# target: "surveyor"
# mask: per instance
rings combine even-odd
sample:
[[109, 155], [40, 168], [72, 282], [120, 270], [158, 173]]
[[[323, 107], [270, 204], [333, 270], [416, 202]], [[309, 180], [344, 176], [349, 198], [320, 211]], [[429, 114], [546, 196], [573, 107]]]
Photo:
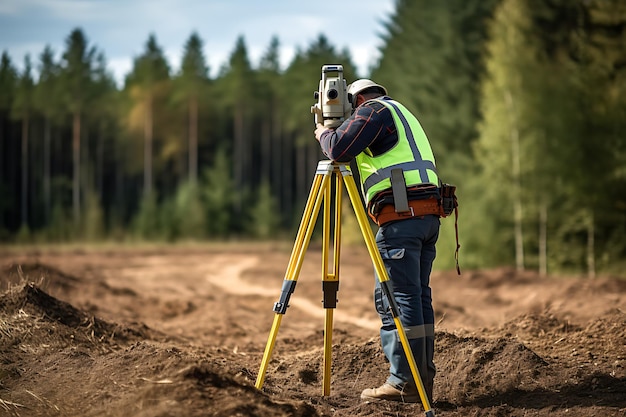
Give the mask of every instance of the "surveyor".
[[[362, 191], [369, 215], [379, 226], [376, 236], [376, 242], [393, 288], [393, 294], [400, 310], [400, 319], [405, 331], [428, 398], [432, 401], [433, 382], [436, 370], [433, 360], [434, 352], [434, 314], [431, 295], [430, 278], [440, 226], [439, 210], [433, 202], [439, 198], [439, 180], [430, 143], [417, 118], [400, 103], [388, 96], [386, 88], [368, 79], [359, 79], [349, 85], [347, 91], [353, 107], [352, 115], [335, 129], [329, 129], [318, 123], [314, 132], [323, 152], [332, 161], [346, 163], [355, 158], [360, 177]], [[390, 311], [388, 301], [377, 278], [374, 293], [375, 307], [382, 321], [380, 332], [382, 348], [390, 364], [388, 377], [380, 387], [362, 390], [361, 398], [365, 400], [385, 400], [407, 402], [419, 402], [420, 397]]]

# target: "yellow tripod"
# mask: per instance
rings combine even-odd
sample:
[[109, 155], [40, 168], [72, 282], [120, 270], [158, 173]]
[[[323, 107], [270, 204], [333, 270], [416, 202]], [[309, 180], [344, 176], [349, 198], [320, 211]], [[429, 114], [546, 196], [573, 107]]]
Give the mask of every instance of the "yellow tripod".
[[[332, 346], [333, 310], [336, 306], [339, 281], [339, 266], [341, 221], [342, 183], [345, 185], [361, 231], [382, 288], [389, 302], [392, 315], [427, 417], [435, 417], [431, 408], [404, 329], [399, 317], [399, 310], [394, 298], [390, 282], [380, 254], [351, 171], [347, 165], [325, 160], [319, 162], [285, 275], [279, 300], [274, 305], [275, 316], [256, 381], [256, 389], [262, 388], [269, 362], [276, 340], [281, 321], [289, 305], [290, 297], [294, 291], [306, 251], [310, 241], [322, 203], [324, 200], [323, 225], [322, 271], [323, 306], [325, 311], [323, 379], [323, 396], [330, 395], [331, 352]], [[332, 270], [330, 274], [328, 265], [331, 211], [331, 180], [335, 178], [334, 252]]]

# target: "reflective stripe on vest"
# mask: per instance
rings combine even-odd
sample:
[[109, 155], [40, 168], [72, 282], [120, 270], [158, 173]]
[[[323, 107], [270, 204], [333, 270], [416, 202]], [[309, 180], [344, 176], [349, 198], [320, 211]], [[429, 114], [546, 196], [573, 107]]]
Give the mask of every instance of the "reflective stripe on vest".
[[418, 120], [402, 105], [396, 101], [375, 99], [370, 101], [380, 102], [391, 111], [398, 136], [398, 143], [385, 153], [374, 157], [368, 148], [356, 157], [358, 167], [361, 179], [363, 194], [367, 204], [371, 201], [372, 197], [381, 191], [391, 188], [391, 170], [401, 168], [404, 172], [407, 187], [420, 184], [431, 184], [439, 186], [439, 180], [436, 170], [435, 159], [429, 142]]

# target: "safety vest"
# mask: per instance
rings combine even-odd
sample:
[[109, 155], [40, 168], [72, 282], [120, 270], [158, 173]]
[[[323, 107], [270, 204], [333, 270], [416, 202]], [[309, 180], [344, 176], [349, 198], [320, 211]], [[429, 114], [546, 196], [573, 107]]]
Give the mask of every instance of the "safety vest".
[[431, 184], [439, 187], [439, 179], [436, 170], [435, 159], [430, 144], [422, 127], [416, 117], [401, 104], [391, 99], [376, 99], [370, 100], [380, 103], [390, 110], [397, 130], [398, 143], [381, 155], [373, 156], [368, 147], [357, 156], [356, 160], [360, 176], [362, 191], [367, 205], [377, 193], [391, 188], [391, 171], [398, 168], [402, 169], [407, 187], [422, 184]]

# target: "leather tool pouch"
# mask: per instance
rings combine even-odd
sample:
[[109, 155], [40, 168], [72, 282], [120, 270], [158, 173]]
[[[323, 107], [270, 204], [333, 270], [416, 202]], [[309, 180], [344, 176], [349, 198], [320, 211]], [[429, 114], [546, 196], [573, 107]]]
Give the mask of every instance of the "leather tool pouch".
[[441, 210], [440, 217], [447, 217], [451, 215], [458, 206], [457, 198], [455, 194], [456, 186], [444, 183], [443, 183], [441, 187]]

